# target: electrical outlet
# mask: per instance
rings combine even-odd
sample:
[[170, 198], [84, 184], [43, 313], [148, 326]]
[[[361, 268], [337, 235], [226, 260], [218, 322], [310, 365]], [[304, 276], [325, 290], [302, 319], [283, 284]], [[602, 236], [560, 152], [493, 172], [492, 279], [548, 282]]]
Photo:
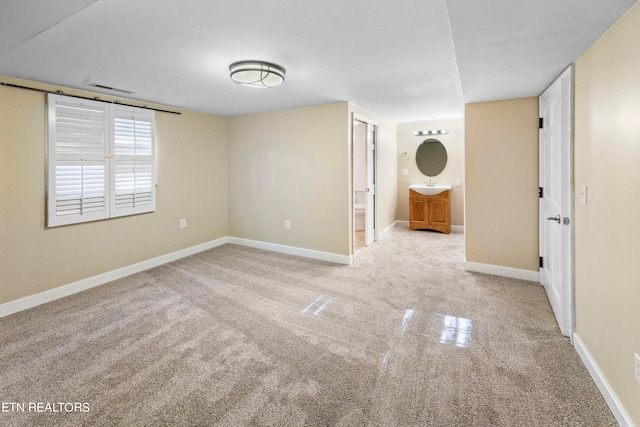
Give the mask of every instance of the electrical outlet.
[[186, 228], [187, 228], [187, 219], [180, 219], [179, 225], [181, 229]]
[[636, 352], [634, 355], [635, 363], [635, 377], [636, 381], [640, 384], [640, 354], [639, 356]]
[[285, 229], [289, 229], [293, 228], [291, 226], [291, 221], [289, 220], [285, 220], [284, 223], [284, 227]]

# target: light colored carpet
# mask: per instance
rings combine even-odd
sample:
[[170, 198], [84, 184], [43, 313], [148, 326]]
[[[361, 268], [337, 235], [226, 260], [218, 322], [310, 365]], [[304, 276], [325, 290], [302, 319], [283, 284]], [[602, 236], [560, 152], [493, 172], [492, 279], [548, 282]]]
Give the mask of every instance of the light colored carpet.
[[465, 272], [463, 268], [463, 235], [416, 231], [398, 226], [387, 238], [359, 252], [354, 265], [344, 266], [228, 244], [52, 303], [0, 319], [0, 402], [85, 402], [89, 412], [0, 412], [0, 425], [132, 425], [379, 426], [614, 426], [616, 422], [569, 341], [560, 335], [542, 287], [534, 283]]

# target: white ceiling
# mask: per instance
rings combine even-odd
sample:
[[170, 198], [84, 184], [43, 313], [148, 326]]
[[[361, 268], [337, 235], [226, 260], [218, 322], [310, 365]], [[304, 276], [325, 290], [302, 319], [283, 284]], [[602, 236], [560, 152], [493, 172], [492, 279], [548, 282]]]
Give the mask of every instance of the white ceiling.
[[[572, 63], [638, 0], [326, 0], [313, 2], [301, 0], [133, 0], [0, 0], [0, 75], [9, 76], [100, 92], [88, 84], [95, 83], [135, 92], [125, 97], [227, 116], [347, 101], [399, 122], [462, 116], [465, 103], [539, 95], [568, 65]], [[287, 69], [285, 84], [277, 88], [262, 90], [238, 86], [229, 79], [228, 67], [233, 61], [259, 59], [277, 63]]]

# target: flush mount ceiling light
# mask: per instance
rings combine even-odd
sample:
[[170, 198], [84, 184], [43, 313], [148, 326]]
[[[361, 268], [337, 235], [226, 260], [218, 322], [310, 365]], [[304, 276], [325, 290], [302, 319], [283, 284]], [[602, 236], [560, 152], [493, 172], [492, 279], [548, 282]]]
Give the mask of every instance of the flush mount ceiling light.
[[229, 67], [231, 79], [238, 84], [254, 87], [267, 88], [278, 86], [284, 82], [285, 69], [278, 65], [272, 63], [261, 61], [240, 61], [231, 64]]
[[434, 130], [425, 130], [415, 131], [414, 130], [413, 135], [417, 136], [434, 135], [444, 135], [449, 133], [450, 132], [446, 129], [436, 129]]

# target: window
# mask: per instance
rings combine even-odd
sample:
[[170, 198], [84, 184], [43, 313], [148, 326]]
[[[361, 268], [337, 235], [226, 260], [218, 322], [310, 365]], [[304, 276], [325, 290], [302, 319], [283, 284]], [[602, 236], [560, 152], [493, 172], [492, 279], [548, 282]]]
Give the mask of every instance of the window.
[[155, 211], [155, 167], [154, 163], [155, 139], [155, 113], [151, 110], [51, 94], [48, 98], [48, 225], [51, 227]]

